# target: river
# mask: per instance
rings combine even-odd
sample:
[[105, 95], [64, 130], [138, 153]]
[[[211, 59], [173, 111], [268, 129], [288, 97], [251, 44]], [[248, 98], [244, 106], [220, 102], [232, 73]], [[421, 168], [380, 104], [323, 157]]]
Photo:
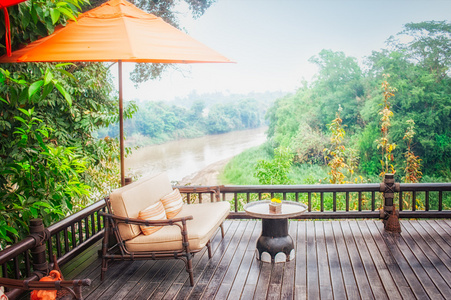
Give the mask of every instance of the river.
[[210, 165], [219, 161], [231, 158], [249, 148], [263, 144], [266, 140], [266, 133], [267, 127], [262, 128], [239, 131], [215, 135], [209, 135], [198, 138], [173, 141], [164, 144], [147, 146], [134, 150], [132, 154], [125, 159], [126, 174], [144, 175], [157, 173], [166, 171], [171, 180], [176, 181], [180, 181], [187, 176], [191, 175], [200, 171]]

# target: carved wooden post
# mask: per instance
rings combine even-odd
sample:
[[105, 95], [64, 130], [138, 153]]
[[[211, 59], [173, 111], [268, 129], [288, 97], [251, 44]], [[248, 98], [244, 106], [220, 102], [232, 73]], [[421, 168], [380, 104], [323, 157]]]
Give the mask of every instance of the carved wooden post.
[[48, 230], [45, 229], [43, 224], [42, 219], [30, 219], [30, 236], [34, 238], [36, 242], [34, 247], [30, 249], [31, 254], [32, 256], [32, 260], [33, 270], [40, 272], [43, 274], [48, 274], [48, 263], [46, 259], [46, 245], [45, 241], [47, 240], [48, 236]]
[[[384, 178], [384, 182], [380, 184], [380, 190], [384, 195], [384, 207], [380, 211], [380, 217], [383, 221], [385, 230], [394, 231], [392, 228], [400, 228], [398, 217], [399, 217], [399, 212], [394, 209], [394, 205], [393, 201], [394, 197], [394, 193], [400, 191], [400, 184], [395, 182], [394, 178], [394, 174], [386, 173]], [[390, 218], [390, 226], [387, 226], [388, 222], [387, 222]], [[395, 216], [392, 215], [395, 210]]]

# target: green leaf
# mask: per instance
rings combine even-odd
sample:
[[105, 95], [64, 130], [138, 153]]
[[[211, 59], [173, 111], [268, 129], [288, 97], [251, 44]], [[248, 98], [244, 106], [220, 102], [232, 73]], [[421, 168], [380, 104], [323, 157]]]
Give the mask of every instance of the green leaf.
[[44, 85], [48, 85], [52, 80], [54, 78], [53, 73], [49, 70], [51, 69], [46, 69], [46, 70], [44, 78]]
[[3, 103], [9, 104], [6, 100], [1, 97], [0, 96], [0, 101], [5, 102]]
[[33, 203], [33, 206], [36, 207], [45, 207], [51, 209], [53, 208], [49, 203], [41, 201], [37, 201]]
[[57, 9], [63, 14], [74, 21], [77, 21], [75, 17], [70, 10], [67, 9], [62, 7], [58, 7]]
[[31, 84], [28, 90], [28, 95], [29, 99], [41, 88], [44, 83], [43, 79], [38, 81]]
[[6, 225], [7, 226], [2, 226], [6, 229], [5, 230], [10, 232], [14, 234], [14, 235], [18, 235], [18, 231], [14, 228], [10, 226]]
[[60, 17], [61, 13], [59, 10], [55, 9], [50, 9], [51, 19], [52, 19], [52, 23], [55, 24], [57, 23]]
[[60, 84], [54, 81], [55, 86], [60, 92], [64, 97], [68, 103], [70, 107], [72, 104], [72, 100], [70, 94], [68, 93], [67, 92]]

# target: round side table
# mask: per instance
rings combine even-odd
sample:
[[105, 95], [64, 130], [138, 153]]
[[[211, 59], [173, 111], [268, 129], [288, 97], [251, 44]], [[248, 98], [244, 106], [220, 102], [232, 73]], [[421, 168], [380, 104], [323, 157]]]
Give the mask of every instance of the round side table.
[[295, 255], [293, 240], [288, 233], [288, 218], [295, 217], [306, 211], [307, 206], [301, 203], [289, 201], [282, 201], [281, 213], [270, 213], [269, 206], [270, 200], [252, 202], [245, 205], [244, 209], [248, 215], [262, 219], [262, 232], [257, 242], [257, 259], [258, 259], [264, 262], [285, 262], [294, 259]]

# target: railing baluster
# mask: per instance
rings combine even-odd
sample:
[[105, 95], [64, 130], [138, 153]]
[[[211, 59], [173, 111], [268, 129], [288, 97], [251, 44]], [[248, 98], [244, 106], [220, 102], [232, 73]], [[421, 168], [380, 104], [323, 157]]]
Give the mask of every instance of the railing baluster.
[[19, 279], [21, 278], [19, 265], [18, 256], [17, 256], [15, 257], [14, 257], [13, 261], [14, 265], [15, 279]]
[[308, 192], [308, 211], [311, 212], [312, 210], [312, 205], [311, 192]]
[[191, 200], [190, 202], [191, 198], [190, 200], [191, 196], [191, 193], [187, 193], [187, 204], [191, 204]]
[[202, 193], [198, 193], [199, 204], [200, 203], [202, 203]]
[[416, 211], [416, 191], [413, 191], [412, 194], [412, 211]]
[[346, 211], [349, 211], [349, 192], [346, 192]]
[[25, 265], [26, 273], [26, 277], [30, 277], [31, 275], [31, 269], [30, 254], [29, 250], [28, 250], [24, 252]]
[[284, 192], [282, 193], [282, 197], [283, 199], [281, 200], [287, 200], [286, 196], [286, 192]]
[[96, 232], [97, 232], [95, 228], [95, 219], [94, 214], [91, 214], [91, 231], [93, 236]]
[[49, 261], [52, 261], [53, 257], [53, 252], [52, 241], [52, 237], [51, 235], [47, 242], [47, 246], [48, 258]]
[[65, 249], [65, 253], [68, 253], [69, 251], [69, 245], [68, 230], [66, 227], [63, 231], [64, 233], [64, 239]]
[[322, 191], [320, 194], [320, 198], [321, 212], [324, 212], [324, 194]]
[[261, 201], [262, 199], [262, 194], [260, 191], [258, 194], [258, 200]]
[[400, 191], [399, 194], [399, 206], [398, 211], [403, 211], [403, 191]]
[[250, 192], [246, 193], [246, 203], [249, 203], [250, 201], [250, 193], [248, 193]]
[[89, 239], [90, 235], [89, 226], [89, 220], [87, 216], [84, 220], [85, 234], [86, 239]]
[[74, 249], [77, 243], [76, 242], [76, 233], [75, 224], [72, 224], [71, 227], [72, 244], [72, 249]]
[[79, 238], [78, 245], [82, 243], [83, 241], [83, 228], [81, 220], [78, 223], [78, 228]]
[[358, 193], [358, 211], [362, 211], [362, 199], [363, 201], [362, 197], [362, 193], [360, 190]]
[[429, 206], [429, 191], [425, 191], [425, 211], [429, 211], [430, 207]]
[[235, 212], [238, 212], [238, 199], [237, 195], [238, 195], [235, 191], [234, 195], [235, 203]]
[[295, 192], [295, 201], [298, 202], [299, 202], [299, 193], [297, 192]]
[[58, 232], [55, 234], [56, 242], [56, 247], [57, 253], [57, 257], [61, 257], [62, 256], [62, 252], [60, 236], [60, 232]]
[[336, 212], [337, 204], [336, 196], [336, 192], [333, 192], [333, 212]]
[[376, 203], [375, 192], [376, 191], [372, 191], [371, 194], [371, 210], [374, 211], [376, 210], [375, 201]]
[[271, 191], [270, 196], [271, 199], [274, 198], [274, 192], [272, 192]]
[[441, 211], [442, 211], [443, 207], [442, 192], [443, 191], [439, 191], [439, 197], [438, 210]]
[[7, 267], [7, 262], [6, 262], [2, 264], [2, 277], [8, 278]]

